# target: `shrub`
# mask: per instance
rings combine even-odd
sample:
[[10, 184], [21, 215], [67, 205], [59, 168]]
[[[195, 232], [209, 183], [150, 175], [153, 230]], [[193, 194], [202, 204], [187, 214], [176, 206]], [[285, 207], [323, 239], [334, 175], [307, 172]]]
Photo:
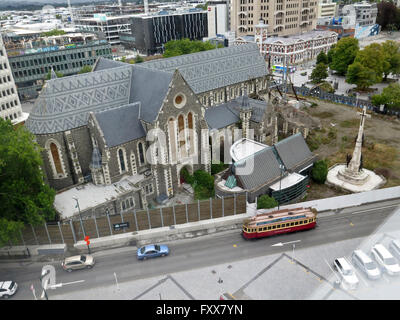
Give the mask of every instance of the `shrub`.
[[257, 200], [257, 209], [266, 209], [273, 208], [277, 206], [278, 206], [278, 201], [274, 198], [267, 195], [261, 195]]
[[327, 177], [328, 171], [328, 165], [326, 160], [320, 160], [315, 162], [311, 173], [312, 180], [319, 184], [321, 184], [325, 183]]

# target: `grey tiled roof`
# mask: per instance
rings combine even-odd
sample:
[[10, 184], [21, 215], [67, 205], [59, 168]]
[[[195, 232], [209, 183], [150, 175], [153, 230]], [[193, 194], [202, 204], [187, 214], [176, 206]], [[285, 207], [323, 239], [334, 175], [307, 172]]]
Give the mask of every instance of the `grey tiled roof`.
[[247, 158], [235, 163], [235, 174], [242, 184], [244, 188], [250, 190], [261, 186], [267, 183], [275, 182], [276, 179], [280, 177], [280, 172], [279, 163], [274, 153], [273, 147], [266, 147], [266, 148], [254, 154], [253, 171], [249, 174], [238, 174], [238, 169], [246, 165], [250, 167], [251, 165], [251, 161], [250, 157]]
[[240, 120], [239, 113], [232, 111], [229, 107], [230, 103], [229, 102], [218, 106], [207, 108], [205, 112], [205, 119], [210, 129], [220, 129], [228, 126], [232, 124], [236, 123]]
[[[218, 129], [223, 128], [239, 121], [240, 119], [240, 110], [242, 102], [242, 97], [238, 97], [238, 98], [222, 104], [215, 106], [207, 108], [205, 114], [205, 119], [210, 129]], [[267, 102], [248, 98], [249, 107], [252, 109], [251, 121], [257, 122], [258, 123], [262, 121], [265, 111], [267, 107]]]
[[153, 122], [156, 118], [168, 91], [170, 82], [171, 82], [173, 76], [173, 72], [168, 72], [144, 68], [139, 65], [134, 65], [133, 70], [129, 101], [131, 102], [141, 101], [141, 106], [140, 118], [147, 122]]
[[118, 67], [116, 68], [103, 70], [48, 80], [34, 105], [26, 123], [28, 130], [35, 134], [43, 134], [60, 132], [86, 125], [87, 123], [89, 112], [94, 112], [124, 105], [128, 103], [132, 69], [124, 67]]
[[315, 156], [313, 154], [310, 150], [305, 141], [301, 133], [298, 133], [280, 141], [274, 145], [277, 151], [285, 166], [289, 170], [301, 170], [298, 166], [303, 164], [303, 168], [308, 165], [312, 163]]
[[258, 46], [254, 43], [251, 43], [243, 45], [211, 50], [169, 58], [154, 60], [140, 64], [147, 68], [168, 71], [172, 71], [178, 69], [191, 88], [196, 94], [238, 83], [246, 81], [250, 78], [255, 78], [264, 76], [268, 74], [265, 62], [259, 51]]
[[108, 147], [113, 147], [145, 136], [146, 134], [139, 119], [140, 103], [135, 103], [112, 109], [98, 112], [94, 114], [104, 135], [105, 140]]
[[97, 71], [114, 68], [122, 66], [127, 67], [127, 64], [122, 62], [116, 61], [110, 59], [102, 58], [104, 57], [99, 57], [94, 66], [93, 71]]

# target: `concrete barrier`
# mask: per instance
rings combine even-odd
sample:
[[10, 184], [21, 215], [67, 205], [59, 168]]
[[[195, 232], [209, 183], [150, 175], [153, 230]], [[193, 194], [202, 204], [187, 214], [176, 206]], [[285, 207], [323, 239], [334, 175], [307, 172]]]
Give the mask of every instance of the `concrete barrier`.
[[12, 246], [0, 248], [0, 256], [13, 256], [26, 257], [40, 255], [57, 255], [64, 254], [67, 248], [66, 244], [50, 244], [48, 245], [39, 245], [17, 246]]
[[[194, 222], [166, 227], [157, 228], [122, 234], [91, 239], [90, 242], [90, 249], [123, 247], [121, 246], [134, 245], [138, 247], [148, 244], [153, 243], [165, 242], [175, 240], [192, 238], [223, 231], [232, 230], [240, 228], [245, 218], [250, 216], [247, 214], [239, 214], [237, 215]], [[87, 246], [85, 241], [79, 241], [74, 245], [75, 249], [87, 252]]]

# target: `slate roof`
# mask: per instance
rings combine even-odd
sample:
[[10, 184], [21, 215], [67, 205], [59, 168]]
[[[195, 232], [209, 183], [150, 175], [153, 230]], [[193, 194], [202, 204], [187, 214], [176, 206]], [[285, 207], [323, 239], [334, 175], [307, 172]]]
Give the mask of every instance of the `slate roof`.
[[[218, 129], [223, 128], [232, 124], [237, 123], [240, 119], [240, 110], [242, 103], [242, 97], [238, 97], [238, 98], [222, 104], [215, 106], [207, 108], [205, 112], [205, 119], [210, 129]], [[252, 109], [251, 121], [257, 122], [258, 123], [262, 121], [265, 111], [267, 107], [267, 102], [248, 98], [247, 99], [250, 109]]]
[[168, 91], [170, 82], [171, 82], [173, 76], [173, 72], [168, 72], [144, 68], [139, 65], [134, 65], [130, 92], [129, 102], [132, 103], [140, 100], [142, 106], [140, 116], [140, 118], [147, 122], [153, 122], [156, 118]]
[[118, 67], [122, 66], [126, 67], [127, 65], [128, 64], [119, 61], [115, 61], [110, 59], [107, 59], [103, 57], [99, 57], [95, 64], [93, 68], [93, 71], [97, 71], [109, 69]]
[[312, 153], [306, 143], [306, 142], [301, 133], [298, 133], [280, 141], [274, 145], [283, 163], [288, 170], [295, 170], [297, 171], [303, 169], [312, 163], [316, 156]]
[[[250, 190], [261, 186], [267, 183], [275, 182], [276, 179], [280, 177], [280, 172], [279, 163], [275, 155], [273, 147], [267, 147], [264, 149], [259, 151], [253, 155], [249, 157], [238, 162], [234, 163], [235, 175], [240, 181], [244, 188]], [[240, 174], [239, 171], [240, 169], [245, 167], [247, 165], [250, 171], [251, 167], [253, 168], [249, 174]], [[253, 158], [255, 162], [251, 163], [251, 158]]]
[[131, 85], [132, 69], [124, 66], [87, 73], [48, 80], [35, 103], [29, 116], [25, 124], [28, 130], [35, 134], [44, 134], [60, 132], [86, 125], [88, 120], [89, 112], [93, 112], [121, 106], [129, 103], [129, 92]]
[[94, 114], [104, 135], [105, 140], [108, 147], [112, 147], [140, 138], [144, 137], [146, 133], [139, 119], [139, 114], [141, 106], [139, 102], [131, 104], [109, 110], [101, 111]]
[[[266, 184], [272, 184], [279, 180], [281, 174], [279, 166], [281, 161], [285, 167], [285, 171], [290, 170], [298, 172], [310, 165], [314, 162], [316, 157], [309, 149], [301, 133], [298, 133], [287, 138], [277, 143], [270, 147], [265, 148], [244, 159], [234, 163], [234, 173], [237, 179], [240, 181], [244, 188], [249, 190], [254, 189]], [[244, 167], [247, 165], [254, 170], [241, 173], [237, 170]], [[251, 158], [254, 158], [254, 163], [251, 163]]]
[[265, 61], [259, 51], [258, 47], [254, 42], [246, 44], [211, 50], [169, 58], [155, 60], [147, 62], [141, 64], [141, 66], [152, 69], [174, 72], [177, 68], [194, 92], [198, 94], [237, 83], [246, 81], [250, 78], [262, 77], [268, 74]]

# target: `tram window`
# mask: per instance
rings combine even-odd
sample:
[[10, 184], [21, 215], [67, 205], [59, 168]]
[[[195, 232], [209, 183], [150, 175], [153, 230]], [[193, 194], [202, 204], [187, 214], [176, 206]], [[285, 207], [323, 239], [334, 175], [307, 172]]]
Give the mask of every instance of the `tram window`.
[[294, 224], [294, 225], [298, 225], [299, 223], [297, 220]]
[[290, 226], [293, 226], [294, 225], [293, 221], [291, 224], [290, 222]]
[[276, 229], [276, 226], [275, 225], [270, 228], [272, 229]]
[[277, 227], [275, 228], [280, 228], [282, 226], [279, 224], [275, 226]]
[[271, 226], [268, 226], [268, 230], [271, 230]]
[[303, 224], [303, 221], [301, 221], [303, 220], [299, 221], [299, 225]]
[[265, 227], [264, 226], [263, 231], [267, 230], [267, 227]]

